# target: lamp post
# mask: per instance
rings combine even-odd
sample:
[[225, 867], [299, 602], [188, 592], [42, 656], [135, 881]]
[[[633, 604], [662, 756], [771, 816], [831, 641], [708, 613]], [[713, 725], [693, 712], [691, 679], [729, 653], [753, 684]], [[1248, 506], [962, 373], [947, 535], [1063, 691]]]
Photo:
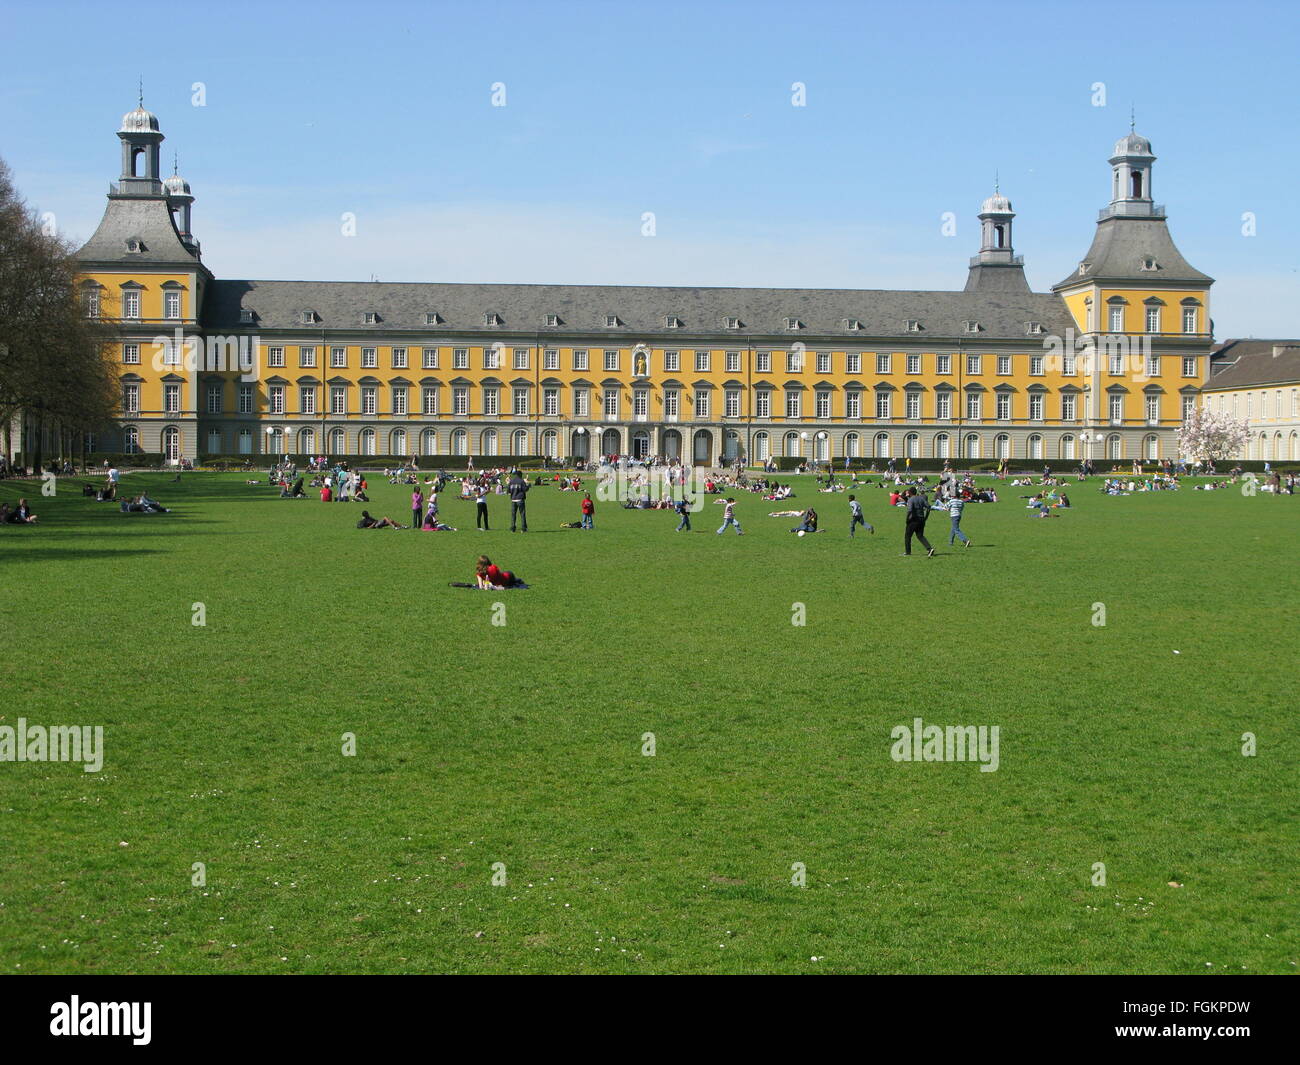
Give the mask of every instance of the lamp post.
[[827, 453], [827, 458], [828, 472], [833, 473], [833, 461], [830, 454], [829, 445], [829, 433], [824, 430], [817, 432], [817, 441], [824, 442]]

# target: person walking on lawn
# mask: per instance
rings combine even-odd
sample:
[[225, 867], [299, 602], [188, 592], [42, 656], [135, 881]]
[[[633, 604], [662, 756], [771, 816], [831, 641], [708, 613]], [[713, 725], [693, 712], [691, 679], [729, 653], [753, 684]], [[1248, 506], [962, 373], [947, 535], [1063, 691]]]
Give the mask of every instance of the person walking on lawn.
[[848, 500], [851, 512], [850, 533], [850, 539], [855, 536], [856, 526], [863, 525], [870, 533], [874, 534], [874, 527], [865, 521], [862, 510], [861, 504], [856, 499], [856, 495], [850, 495]]
[[519, 469], [515, 469], [512, 473], [511, 477], [507, 484], [507, 493], [511, 500], [511, 525], [510, 530], [513, 534], [516, 530], [516, 517], [521, 524], [521, 529], [524, 533], [528, 532], [526, 513], [526, 496], [530, 487]]
[[927, 552], [927, 557], [933, 557], [934, 549], [924, 535], [925, 526], [929, 511], [929, 506], [926, 497], [918, 493], [916, 487], [909, 487], [906, 492], [907, 504], [905, 515], [905, 548], [904, 555], [910, 556], [912, 537], [916, 537]]

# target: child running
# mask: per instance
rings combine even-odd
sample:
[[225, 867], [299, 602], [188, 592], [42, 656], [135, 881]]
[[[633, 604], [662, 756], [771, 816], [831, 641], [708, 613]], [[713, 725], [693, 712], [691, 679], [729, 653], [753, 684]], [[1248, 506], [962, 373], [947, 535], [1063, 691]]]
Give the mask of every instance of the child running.
[[875, 527], [865, 522], [861, 505], [856, 499], [856, 495], [850, 495], [848, 500], [851, 514], [850, 531], [850, 538], [854, 538], [857, 525], [863, 525], [873, 535]]
[[735, 501], [733, 497], [727, 497], [724, 509], [724, 518], [722, 526], [717, 531], [718, 536], [724, 532], [728, 526], [733, 526], [736, 528], [738, 535], [744, 535], [743, 530], [734, 515]]

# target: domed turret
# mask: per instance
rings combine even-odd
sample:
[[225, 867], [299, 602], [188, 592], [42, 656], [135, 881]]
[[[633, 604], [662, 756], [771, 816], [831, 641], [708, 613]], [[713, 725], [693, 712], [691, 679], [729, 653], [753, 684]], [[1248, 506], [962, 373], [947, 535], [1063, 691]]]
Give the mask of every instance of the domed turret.
[[119, 132], [126, 133], [159, 132], [160, 128], [157, 117], [142, 106], [124, 114]]
[[172, 173], [174, 174], [163, 181], [164, 187], [168, 196], [172, 198], [176, 198], [192, 195], [190, 187], [186, 181], [177, 173]]
[[984, 200], [980, 212], [981, 216], [985, 214], [1013, 214], [1012, 205], [1008, 198], [1000, 194], [1000, 192], [996, 192]]
[[1113, 154], [1114, 157], [1137, 156], [1144, 156], [1154, 158], [1151, 149], [1151, 144], [1149, 140], [1131, 131], [1128, 135], [1116, 142]]

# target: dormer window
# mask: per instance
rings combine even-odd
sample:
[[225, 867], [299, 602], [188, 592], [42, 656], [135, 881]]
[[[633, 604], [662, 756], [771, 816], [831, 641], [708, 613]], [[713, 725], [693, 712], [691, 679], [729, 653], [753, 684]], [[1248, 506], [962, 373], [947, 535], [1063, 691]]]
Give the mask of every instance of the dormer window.
[[725, 329], [739, 329], [740, 325], [740, 321], [738, 317], [731, 317], [729, 316], [724, 318]]
[[137, 238], [131, 238], [126, 241], [126, 249], [128, 253], [140, 253], [146, 250], [144, 243]]
[[1079, 275], [1083, 275], [1087, 273], [1090, 267], [1090, 263], [1086, 261], [1083, 261], [1079, 263], [1078, 271]]
[[980, 332], [982, 327], [978, 321], [972, 320], [968, 320], [963, 323], [965, 332], [968, 333], [976, 333]]
[[364, 312], [363, 317], [363, 324], [370, 325], [377, 324], [378, 320], [378, 316], [376, 312]]
[[909, 332], [917, 332], [921, 331], [921, 324], [920, 320], [912, 319], [907, 319], [904, 324], [904, 331]]
[[544, 324], [548, 327], [556, 327], [560, 324], [558, 315], [553, 313], [544, 315]]
[[425, 317], [425, 325], [440, 325], [443, 320], [437, 312], [426, 312]]
[[315, 323], [316, 319], [316, 315], [314, 311], [309, 310], [301, 312], [300, 320], [302, 324], [310, 325]]
[[605, 316], [605, 324], [606, 328], [616, 328], [620, 326], [621, 322], [617, 315], [610, 314]]
[[1039, 335], [1044, 332], [1044, 328], [1042, 324], [1037, 322], [1025, 322], [1027, 336], [1028, 335]]
[[253, 324], [255, 321], [255, 316], [254, 311], [250, 308], [240, 308], [240, 324]]
[[502, 324], [501, 316], [495, 312], [486, 312], [484, 315], [484, 322], [485, 326], [494, 327]]
[[681, 327], [681, 321], [679, 317], [675, 315], [666, 315], [664, 318], [664, 323], [666, 328], [673, 329]]
[[787, 330], [797, 330], [803, 328], [803, 324], [801, 320], [795, 317], [786, 317], [784, 320], [784, 325]]
[[1152, 257], [1147, 257], [1143, 259], [1142, 266], [1142, 271], [1154, 271], [1159, 268], [1156, 259]]
[[844, 320], [845, 328], [849, 331], [860, 331], [862, 327], [861, 320], [854, 318], [847, 318]]

